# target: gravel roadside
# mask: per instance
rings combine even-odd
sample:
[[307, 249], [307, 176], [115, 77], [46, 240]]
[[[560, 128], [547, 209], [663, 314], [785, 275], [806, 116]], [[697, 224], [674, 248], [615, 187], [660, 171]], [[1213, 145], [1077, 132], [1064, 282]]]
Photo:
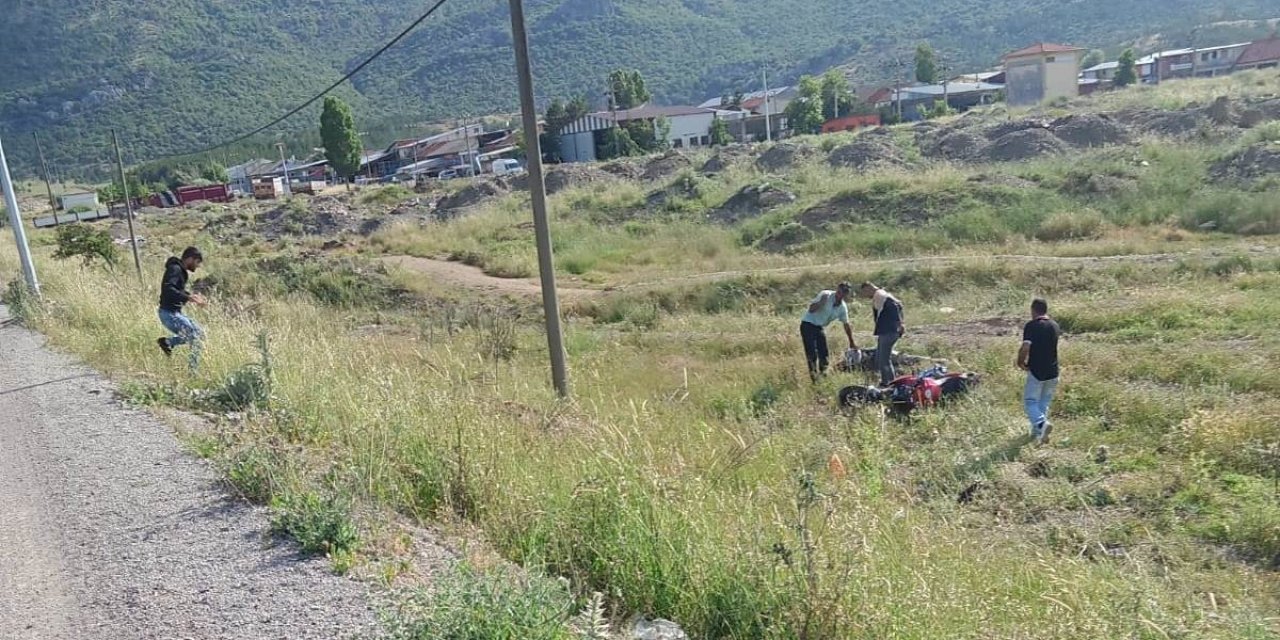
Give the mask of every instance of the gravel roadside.
[[361, 638], [376, 636], [378, 623], [365, 585], [332, 574], [325, 558], [301, 558], [294, 544], [269, 536], [267, 512], [231, 498], [218, 483], [218, 474], [206, 463], [186, 454], [170, 429], [149, 414], [122, 406], [114, 397], [111, 384], [91, 370], [43, 347], [42, 337], [9, 323], [6, 309], [0, 305], [0, 637], [16, 640], [302, 639]]

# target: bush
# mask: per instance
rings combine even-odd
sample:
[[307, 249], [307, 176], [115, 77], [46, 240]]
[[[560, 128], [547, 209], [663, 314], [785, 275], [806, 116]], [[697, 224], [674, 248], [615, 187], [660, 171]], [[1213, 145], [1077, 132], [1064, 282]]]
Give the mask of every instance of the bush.
[[433, 589], [420, 591], [406, 599], [392, 624], [391, 637], [400, 640], [521, 640], [526, 639], [553, 640], [569, 640], [574, 637], [565, 623], [576, 608], [565, 582], [508, 568], [484, 572], [459, 564], [435, 579]]
[[53, 255], [55, 259], [81, 258], [85, 267], [97, 260], [101, 260], [111, 269], [118, 263], [119, 254], [109, 233], [83, 224], [71, 224], [58, 227], [56, 237], [57, 249]]
[[274, 532], [288, 535], [296, 540], [304, 553], [312, 554], [323, 553], [328, 554], [345, 553], [354, 550], [359, 540], [358, 531], [348, 512], [347, 506], [334, 497], [321, 497], [312, 491], [298, 494], [287, 494], [273, 505], [275, 512], [271, 526]]
[[1190, 229], [1213, 230], [1244, 235], [1264, 235], [1280, 233], [1280, 198], [1274, 193], [1252, 193], [1236, 191], [1214, 191], [1197, 195], [1180, 220], [1182, 227]]
[[1058, 241], [1086, 239], [1099, 237], [1103, 233], [1105, 224], [1103, 218], [1098, 212], [1091, 210], [1060, 212], [1051, 216], [1042, 223], [1035, 234], [1036, 238], [1043, 241]]
[[361, 203], [365, 204], [388, 205], [394, 205], [415, 196], [414, 192], [400, 185], [396, 184], [365, 192], [360, 198]]
[[9, 309], [10, 316], [18, 322], [26, 326], [30, 326], [39, 302], [38, 298], [31, 292], [22, 280], [15, 280], [9, 282], [0, 299]]
[[940, 224], [945, 234], [950, 238], [958, 242], [1001, 242], [1007, 237], [1008, 231], [1004, 224], [989, 212], [981, 210], [962, 212], [943, 218]]

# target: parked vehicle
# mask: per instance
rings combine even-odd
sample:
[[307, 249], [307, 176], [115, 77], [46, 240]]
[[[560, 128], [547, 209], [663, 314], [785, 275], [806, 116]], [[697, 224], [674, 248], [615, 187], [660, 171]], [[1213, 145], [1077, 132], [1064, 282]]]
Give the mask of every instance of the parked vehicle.
[[175, 192], [178, 202], [183, 205], [201, 201], [209, 201], [223, 203], [234, 199], [229, 185], [225, 184], [205, 186], [188, 186], [178, 187]]
[[521, 165], [519, 161], [514, 159], [501, 159], [493, 162], [491, 166], [493, 174], [497, 176], [517, 175], [525, 173], [525, 169]]
[[455, 169], [447, 169], [439, 173], [438, 178], [440, 180], [451, 180], [460, 177], [460, 173]]

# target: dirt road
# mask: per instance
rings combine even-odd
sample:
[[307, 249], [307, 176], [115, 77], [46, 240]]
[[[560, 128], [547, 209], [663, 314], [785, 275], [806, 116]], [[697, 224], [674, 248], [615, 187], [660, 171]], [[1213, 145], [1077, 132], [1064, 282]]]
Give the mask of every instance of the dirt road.
[[229, 498], [209, 465], [185, 453], [169, 428], [144, 412], [128, 409], [115, 400], [111, 385], [93, 372], [43, 348], [41, 337], [13, 325], [0, 305], [0, 637], [7, 640], [312, 639], [367, 637], [376, 629], [364, 586], [332, 574], [325, 559], [300, 559], [292, 544], [269, 537], [267, 513]]

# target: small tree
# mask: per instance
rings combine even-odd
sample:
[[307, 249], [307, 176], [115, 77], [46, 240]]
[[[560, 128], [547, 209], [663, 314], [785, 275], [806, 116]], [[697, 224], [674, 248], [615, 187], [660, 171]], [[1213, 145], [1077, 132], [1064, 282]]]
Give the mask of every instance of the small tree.
[[211, 162], [201, 168], [201, 177], [205, 180], [211, 182], [224, 184], [230, 181], [229, 175], [225, 167], [215, 162]]
[[640, 155], [642, 151], [639, 145], [634, 141], [626, 128], [622, 127], [616, 127], [603, 134], [601, 142], [597, 151], [597, 155], [601, 161], [621, 157]]
[[336, 96], [329, 96], [325, 98], [321, 119], [321, 138], [329, 164], [336, 174], [346, 182], [359, 172], [362, 153], [362, 146], [353, 115], [349, 106]]
[[1093, 49], [1086, 54], [1081, 63], [1081, 69], [1088, 69], [1104, 62], [1106, 55], [1104, 51], [1097, 49]]
[[730, 133], [727, 123], [724, 119], [716, 117], [713, 121], [710, 131], [710, 141], [713, 146], [724, 146], [732, 143], [733, 139]]
[[825, 121], [822, 103], [822, 83], [819, 79], [812, 76], [802, 76], [799, 82], [798, 94], [796, 99], [789, 103], [784, 111], [791, 128], [798, 133], [812, 134], [820, 132], [822, 125]]
[[935, 52], [929, 44], [925, 43], [921, 43], [917, 48], [915, 53], [916, 79], [919, 82], [930, 84], [936, 83], [938, 79], [938, 70]]
[[1125, 50], [1121, 55], [1119, 59], [1119, 65], [1112, 84], [1116, 87], [1124, 87], [1137, 83], [1136, 58], [1134, 51], [1130, 48]]
[[118, 261], [118, 253], [110, 234], [103, 230], [94, 228], [84, 224], [71, 224], [58, 227], [56, 239], [57, 247], [53, 257], [60, 260], [74, 258], [81, 258], [84, 266], [89, 266], [96, 260], [102, 260], [108, 268], [114, 268]]
[[855, 100], [846, 76], [836, 69], [832, 69], [823, 74], [821, 81], [821, 92], [822, 108], [824, 119], [828, 120], [845, 116], [852, 112]]
[[632, 109], [646, 103], [652, 98], [643, 77], [638, 70], [620, 70], [609, 73], [609, 90], [615, 108], [621, 110]]

